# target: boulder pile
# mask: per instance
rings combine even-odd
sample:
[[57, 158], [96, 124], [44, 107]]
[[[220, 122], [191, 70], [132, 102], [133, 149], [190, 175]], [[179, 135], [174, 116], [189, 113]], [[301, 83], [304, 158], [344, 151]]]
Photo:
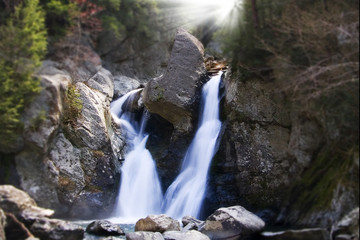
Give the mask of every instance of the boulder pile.
[[10, 185], [0, 185], [0, 239], [22, 239], [33, 240], [37, 239], [56, 240], [66, 239], [69, 240], [79, 240], [84, 238], [84, 230], [79, 226], [63, 220], [51, 218], [54, 213], [53, 210], [38, 207], [34, 200], [26, 193]]

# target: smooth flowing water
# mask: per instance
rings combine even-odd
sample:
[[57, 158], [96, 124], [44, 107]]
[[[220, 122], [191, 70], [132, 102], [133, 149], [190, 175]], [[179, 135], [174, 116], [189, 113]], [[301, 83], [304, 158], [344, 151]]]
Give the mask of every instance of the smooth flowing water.
[[111, 104], [111, 112], [116, 123], [120, 125], [122, 129], [126, 134], [127, 141], [131, 149], [125, 157], [125, 160], [121, 170], [121, 184], [115, 214], [116, 218], [121, 221], [134, 222], [141, 218], [151, 214], [157, 214], [163, 212], [174, 218], [179, 219], [187, 215], [198, 217], [200, 212], [206, 189], [208, 171], [210, 166], [211, 161], [216, 151], [216, 145], [221, 127], [221, 122], [219, 119], [219, 106], [220, 100], [219, 91], [219, 87], [221, 80], [221, 73], [211, 78], [204, 86], [202, 92], [202, 99], [199, 126], [194, 138], [184, 157], [180, 174], [169, 187], [163, 199], [163, 197], [157, 172], [155, 163], [150, 153], [146, 148], [146, 144], [148, 137], [144, 132], [146, 121], [145, 113], [140, 122], [136, 120], [135, 116], [131, 112], [123, 111], [124, 105], [128, 102], [132, 102], [134, 97], [140, 89], [132, 91], [122, 97]]
[[120, 221], [132, 222], [151, 214], [157, 214], [161, 212], [161, 206], [163, 198], [161, 187], [154, 161], [150, 153], [146, 148], [146, 144], [148, 137], [144, 132], [146, 121], [146, 114], [144, 112], [141, 120], [137, 121], [133, 113], [127, 111], [123, 111], [124, 104], [134, 101], [131, 99], [141, 90], [134, 90], [125, 95], [111, 104], [111, 113], [116, 123], [120, 125], [126, 136], [127, 142], [130, 146], [130, 150], [125, 156], [125, 160], [121, 169], [121, 183], [116, 207], [114, 216]]
[[221, 81], [221, 73], [211, 78], [204, 86], [202, 92], [202, 102], [199, 125], [198, 129], [192, 142], [184, 158], [181, 171], [179, 175], [169, 187], [166, 192], [163, 207], [163, 211], [174, 218], [179, 219], [187, 215], [198, 217], [200, 212], [205, 193], [207, 181], [207, 176], [211, 161], [216, 151], [216, 145], [221, 128], [221, 122], [219, 119], [219, 105], [220, 101], [219, 90], [219, 85]]

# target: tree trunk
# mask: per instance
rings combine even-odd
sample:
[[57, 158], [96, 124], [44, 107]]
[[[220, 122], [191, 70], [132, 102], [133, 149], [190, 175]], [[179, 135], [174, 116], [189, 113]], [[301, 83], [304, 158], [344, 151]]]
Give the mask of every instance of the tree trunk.
[[253, 21], [255, 28], [258, 28], [259, 26], [259, 20], [257, 8], [256, 0], [251, 0], [252, 10]]

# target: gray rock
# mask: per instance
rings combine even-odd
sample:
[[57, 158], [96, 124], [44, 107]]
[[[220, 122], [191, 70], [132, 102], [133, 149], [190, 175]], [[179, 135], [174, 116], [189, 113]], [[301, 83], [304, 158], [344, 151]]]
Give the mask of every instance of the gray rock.
[[5, 226], [6, 238], [9, 239], [24, 239], [28, 240], [33, 239], [33, 240], [37, 239], [38, 240], [38, 238], [35, 238], [33, 235], [25, 225], [17, 219], [14, 215], [10, 213], [6, 213], [6, 228]]
[[137, 221], [135, 227], [135, 231], [145, 231], [158, 232], [162, 233], [166, 231], [170, 231], [172, 230], [176, 231], [180, 231], [180, 224], [179, 222], [164, 214], [160, 214], [162, 215], [151, 215]]
[[17, 216], [25, 215], [29, 215], [37, 217], [48, 217], [54, 214], [53, 210], [41, 208], [37, 206], [36, 202], [25, 192], [18, 189], [10, 185], [0, 185], [0, 208], [9, 213], [11, 213]]
[[7, 220], [9, 228], [8, 231], [16, 237], [18, 233], [25, 237], [23, 239], [34, 236], [32, 234], [42, 239], [82, 239], [83, 233], [84, 233], [83, 229], [68, 222], [56, 219], [49, 219], [48, 217], [54, 214], [54, 210], [45, 209], [38, 207], [33, 199], [26, 193], [10, 185], [0, 185], [0, 207], [7, 212]]
[[189, 231], [183, 232], [173, 231], [167, 231], [163, 233], [163, 236], [165, 240], [209, 240], [211, 239], [207, 236], [197, 231], [193, 230]]
[[[15, 159], [17, 172], [19, 176], [20, 186], [42, 206], [55, 209], [58, 215], [89, 217], [94, 217], [97, 212], [104, 215], [109, 213], [116, 194], [115, 187], [117, 182], [120, 164], [117, 160], [123, 144], [115, 135], [112, 126], [109, 107], [113, 94], [113, 78], [110, 72], [100, 66], [96, 67], [97, 71], [88, 78], [81, 78], [81, 73], [73, 75], [79, 78], [71, 79], [67, 73], [58, 69], [55, 62], [46, 62], [38, 74], [41, 79], [43, 89], [33, 102], [29, 106], [24, 115], [25, 130], [24, 135], [24, 147], [22, 151], [16, 154]], [[69, 124], [62, 122], [64, 97], [70, 82], [77, 82], [76, 88], [79, 92], [83, 107], [80, 116], [71, 120], [75, 124]]]
[[106, 118], [110, 119], [110, 114], [105, 109], [106, 104], [110, 104], [106, 99], [106, 95], [96, 91], [94, 91], [84, 83], [80, 82], [75, 85], [80, 94], [80, 98], [82, 102], [82, 110], [80, 116], [75, 120], [76, 122], [75, 127], [70, 126], [69, 125], [70, 129], [68, 129], [70, 139], [76, 146], [81, 147], [88, 147], [94, 150], [104, 149], [105, 145], [110, 145], [110, 140], [107, 134], [107, 122]]
[[199, 90], [201, 86], [201, 78], [206, 72], [204, 61], [204, 49], [201, 43], [193, 36], [184, 30], [180, 29], [177, 31], [168, 66], [166, 72], [163, 76], [151, 80], [146, 86], [144, 94], [144, 103], [150, 112], [158, 114], [173, 124], [178, 129], [187, 132], [191, 130], [192, 126], [191, 121], [196, 113], [194, 104], [199, 96]]
[[114, 78], [112, 74], [106, 69], [102, 67], [99, 70], [94, 76], [87, 81], [86, 82], [87, 86], [88, 86], [94, 90], [98, 91], [100, 92], [111, 100], [113, 98], [114, 90]]
[[5, 239], [5, 232], [6, 220], [6, 216], [3, 210], [0, 207], [0, 239]]
[[24, 138], [26, 142], [26, 145], [33, 145], [45, 152], [48, 150], [49, 144], [57, 131], [60, 123], [63, 106], [62, 103], [62, 97], [71, 80], [69, 74], [63, 71], [58, 70], [52, 65], [48, 65], [47, 67], [43, 67], [42, 75], [40, 75], [42, 90], [25, 110], [23, 115], [24, 127]]
[[354, 239], [358, 240], [359, 238], [359, 208], [356, 208], [346, 215], [337, 223], [332, 226], [331, 232], [331, 236], [333, 240], [352, 239]]
[[259, 232], [265, 227], [264, 221], [252, 213], [248, 211], [244, 208], [240, 206], [232, 206], [234, 207], [222, 208], [218, 209], [211, 215], [207, 218], [204, 224], [199, 231], [203, 233], [212, 239], [236, 239], [252, 234]]
[[57, 219], [39, 218], [33, 222], [29, 228], [32, 233], [37, 237], [41, 239], [52, 240], [61, 240], [65, 239], [70, 240], [82, 240], [84, 236], [84, 231], [82, 227], [76, 225], [69, 222]]
[[291, 135], [291, 120], [289, 111], [285, 106], [285, 100], [276, 91], [272, 83], [264, 82], [254, 79], [245, 82], [241, 81], [227, 72], [224, 79], [225, 89], [225, 96], [223, 110], [226, 117], [224, 124], [224, 130], [217, 154], [217, 160], [213, 165], [213, 173], [210, 177], [210, 185], [207, 198], [211, 203], [211, 209], [215, 209], [219, 206], [230, 206], [239, 204], [261, 210], [270, 205], [281, 207], [285, 196], [284, 187], [289, 187], [299, 173], [295, 163], [295, 157], [290, 155], [289, 143]]
[[200, 228], [204, 223], [204, 221], [199, 220], [191, 216], [184, 216], [182, 219], [183, 228], [182, 231], [196, 230], [200, 229]]
[[77, 148], [73, 146], [69, 140], [65, 138], [64, 134], [60, 133], [57, 137], [54, 142], [55, 145], [50, 150], [49, 155], [47, 159], [47, 165], [51, 166], [51, 177], [55, 183], [56, 188], [58, 193], [58, 197], [61, 202], [67, 205], [71, 205], [75, 200], [80, 191], [85, 187], [85, 174], [80, 161], [81, 157], [81, 151]]
[[322, 228], [316, 228], [312, 229], [289, 230], [277, 232], [265, 232], [261, 233], [262, 239], [267, 240], [329, 240], [329, 234], [327, 230]]
[[110, 221], [104, 220], [98, 220], [90, 223], [86, 228], [86, 232], [96, 235], [107, 236], [114, 236], [125, 235], [125, 234], [119, 225], [111, 223]]
[[158, 232], [153, 232], [140, 231], [136, 232], [132, 232], [126, 233], [126, 240], [164, 240], [163, 236]]
[[118, 76], [114, 76], [114, 98], [118, 98], [124, 95], [130, 91], [141, 87], [141, 85], [139, 81], [133, 78], [128, 77], [119, 75]]

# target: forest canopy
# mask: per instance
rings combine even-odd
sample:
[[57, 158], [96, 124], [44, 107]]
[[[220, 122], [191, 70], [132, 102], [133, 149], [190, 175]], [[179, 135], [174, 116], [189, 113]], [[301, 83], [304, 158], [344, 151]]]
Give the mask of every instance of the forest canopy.
[[[359, 82], [359, 2], [355, 0], [338, 1], [334, 0], [299, 1], [295, 0], [275, 1], [265, 0], [234, 1], [234, 6], [220, 25], [208, 18], [204, 21], [186, 25], [205, 45], [212, 41], [219, 41], [223, 49], [222, 57], [230, 59], [232, 70], [241, 82], [256, 78], [275, 82], [291, 101], [301, 103], [301, 111], [307, 111], [312, 114], [322, 113], [323, 118], [330, 117], [343, 125], [344, 132], [358, 132]], [[185, 13], [181, 16], [176, 12], [180, 7], [177, 1], [141, 0], [0, 0], [0, 124], [3, 126], [0, 131], [0, 146], [4, 148], [15, 141], [22, 130], [21, 115], [28, 102], [40, 91], [39, 80], [33, 74], [45, 58], [51, 54], [64, 37], [73, 34], [90, 36], [95, 47], [105, 39], [113, 38], [114, 46], [120, 45], [130, 38], [138, 39], [138, 44], [147, 44], [164, 32], [183, 25], [181, 21]]]

